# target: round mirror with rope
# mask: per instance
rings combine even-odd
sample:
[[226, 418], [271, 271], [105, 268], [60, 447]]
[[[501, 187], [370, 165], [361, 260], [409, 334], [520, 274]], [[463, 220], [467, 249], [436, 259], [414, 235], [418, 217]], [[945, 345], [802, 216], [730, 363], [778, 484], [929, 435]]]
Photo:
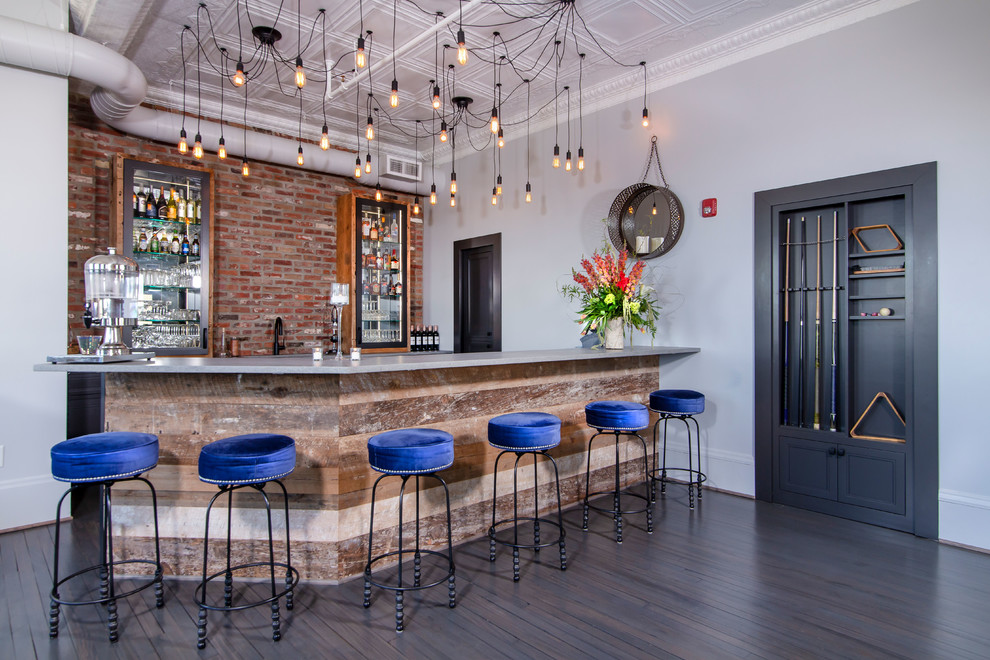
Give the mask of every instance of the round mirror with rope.
[[[641, 182], [625, 188], [616, 197], [612, 204], [607, 221], [607, 230], [610, 242], [618, 250], [625, 250], [639, 259], [651, 259], [669, 252], [678, 241], [683, 229], [684, 213], [682, 204], [667, 183], [660, 162], [656, 135], [651, 139], [651, 148]], [[661, 187], [646, 182], [654, 162]]]

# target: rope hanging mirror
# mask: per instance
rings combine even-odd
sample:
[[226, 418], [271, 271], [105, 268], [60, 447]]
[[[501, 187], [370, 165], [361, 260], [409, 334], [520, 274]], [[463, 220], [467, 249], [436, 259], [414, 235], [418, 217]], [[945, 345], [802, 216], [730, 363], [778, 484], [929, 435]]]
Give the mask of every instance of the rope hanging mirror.
[[[656, 135], [651, 139], [651, 148], [641, 182], [628, 187], [620, 192], [612, 203], [607, 222], [607, 229], [610, 242], [619, 251], [626, 250], [639, 259], [651, 259], [669, 252], [678, 241], [683, 229], [684, 211], [680, 201], [667, 184], [660, 161]], [[661, 187], [646, 182], [654, 162]]]

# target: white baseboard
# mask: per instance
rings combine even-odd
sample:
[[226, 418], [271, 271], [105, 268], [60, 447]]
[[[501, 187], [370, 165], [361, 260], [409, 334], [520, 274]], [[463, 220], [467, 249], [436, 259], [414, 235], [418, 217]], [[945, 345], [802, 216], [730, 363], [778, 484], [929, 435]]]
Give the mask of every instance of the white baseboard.
[[[0, 509], [0, 531], [47, 523], [54, 521], [57, 502], [68, 485], [54, 480], [50, 474], [46, 474], [20, 478], [0, 482], [0, 502], [6, 503]], [[63, 516], [68, 514], [67, 504], [63, 509]]]
[[990, 497], [978, 494], [942, 489], [939, 492], [939, 539], [949, 542], [981, 549], [990, 550]]
[[[755, 464], [753, 455], [723, 450], [707, 448], [702, 446], [702, 469], [707, 477], [706, 485], [719, 490], [751, 497], [755, 495]], [[688, 457], [685, 447], [674, 448], [668, 445], [667, 452], [667, 464], [679, 467], [688, 467]], [[658, 462], [660, 457], [658, 447]]]

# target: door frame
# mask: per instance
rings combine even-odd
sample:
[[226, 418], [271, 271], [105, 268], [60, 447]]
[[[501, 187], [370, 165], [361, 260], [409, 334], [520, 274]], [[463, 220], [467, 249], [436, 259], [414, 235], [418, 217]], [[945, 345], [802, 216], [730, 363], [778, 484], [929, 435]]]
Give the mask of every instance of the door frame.
[[493, 322], [493, 329], [492, 342], [494, 351], [501, 351], [502, 341], [501, 288], [501, 232], [488, 235], [459, 240], [453, 243], [453, 316], [454, 328], [453, 335], [454, 353], [461, 353], [461, 334], [462, 326], [460, 301], [462, 292], [461, 271], [461, 263], [464, 252], [481, 247], [491, 246], [493, 250], [492, 316]]

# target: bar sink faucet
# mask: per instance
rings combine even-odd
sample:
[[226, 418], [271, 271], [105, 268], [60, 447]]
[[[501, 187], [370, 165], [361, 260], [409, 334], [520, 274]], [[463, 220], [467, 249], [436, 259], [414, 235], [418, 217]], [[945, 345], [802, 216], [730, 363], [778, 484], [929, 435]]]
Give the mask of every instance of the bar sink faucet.
[[276, 317], [274, 324], [274, 332], [273, 355], [279, 355], [281, 350], [285, 350], [283, 323], [281, 317]]

